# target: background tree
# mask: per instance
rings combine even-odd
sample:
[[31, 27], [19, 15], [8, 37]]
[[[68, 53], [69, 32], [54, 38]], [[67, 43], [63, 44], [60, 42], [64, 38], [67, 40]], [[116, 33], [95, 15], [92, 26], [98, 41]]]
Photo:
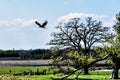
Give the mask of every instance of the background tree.
[[120, 78], [118, 76], [119, 69], [120, 67], [119, 63], [120, 65], [120, 13], [116, 14], [116, 22], [114, 26], [113, 27], [113, 28], [115, 32], [114, 36], [113, 33], [110, 37], [109, 35], [109, 38], [106, 39], [106, 43], [107, 42], [101, 50], [100, 49], [98, 51], [97, 49], [98, 53], [99, 51], [100, 50], [100, 52], [99, 54], [105, 54], [106, 55], [110, 53], [112, 54], [111, 59], [110, 57], [110, 61], [112, 61], [113, 65], [113, 71], [111, 77], [111, 78], [116, 79]]
[[116, 22], [114, 26], [113, 27], [116, 33], [116, 36], [111, 43], [112, 46], [111, 47], [115, 48], [113, 49], [114, 51], [114, 56], [112, 57], [112, 61], [114, 65], [114, 69], [112, 74], [112, 78], [116, 79], [120, 78], [118, 76], [119, 69], [120, 67], [119, 63], [120, 65], [119, 59], [120, 61], [120, 13], [116, 14]]
[[119, 63], [120, 64], [119, 60], [120, 62], [120, 48], [119, 50], [120, 46], [120, 13], [119, 13], [117, 14], [116, 15], [116, 22], [114, 26], [113, 27], [117, 35], [116, 36], [113, 42], [112, 41], [112, 46], [114, 49], [113, 48], [114, 52], [114, 55], [112, 57], [112, 61], [114, 65], [114, 69], [112, 73], [112, 78], [116, 79], [120, 78], [118, 76], [119, 69], [120, 67]]
[[[53, 32], [52, 34], [53, 38], [49, 43], [49, 45], [54, 45], [59, 47], [63, 49], [67, 48], [68, 50], [68, 48], [74, 50], [72, 51], [77, 51], [79, 56], [84, 56], [84, 61], [82, 65], [84, 66], [84, 74], [88, 74], [88, 68], [89, 68], [88, 64], [88, 60], [91, 55], [91, 53], [90, 53], [94, 46], [99, 44], [100, 43], [104, 42], [107, 36], [108, 36], [108, 32], [106, 32], [110, 29], [108, 27], [104, 27], [101, 22], [96, 20], [92, 20], [92, 17], [88, 17], [84, 20], [80, 20], [80, 18], [73, 18], [71, 19], [67, 22], [63, 22], [59, 23], [57, 27], [55, 28], [59, 30], [59, 32]], [[95, 53], [93, 54], [92, 52], [92, 55], [95, 55]], [[71, 57], [73, 57], [72, 54]], [[75, 57], [74, 59], [76, 59]], [[79, 62], [80, 64], [80, 61]]]

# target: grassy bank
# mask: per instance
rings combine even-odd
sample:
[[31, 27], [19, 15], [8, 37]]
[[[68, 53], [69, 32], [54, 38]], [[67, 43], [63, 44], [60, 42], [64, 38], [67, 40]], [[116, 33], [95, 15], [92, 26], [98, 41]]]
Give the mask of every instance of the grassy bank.
[[[0, 80], [53, 80], [50, 78], [54, 77], [52, 78], [60, 78], [65, 75], [59, 74], [55, 75], [53, 74], [54, 70], [55, 69], [50, 69], [50, 67], [45, 66], [37, 67], [33, 66], [35, 67], [32, 66], [28, 66], [30, 67], [0, 67]], [[84, 75], [82, 74], [78, 77], [81, 79], [85, 79], [83, 80], [87, 79], [100, 80], [106, 80], [104, 79], [109, 80], [111, 73], [110, 71], [90, 71], [90, 75]], [[42, 74], [42, 73], [39, 75], [31, 74], [33, 75], [27, 74], [29, 75], [23, 75], [20, 73], [30, 72], [30, 71], [34, 73], [36, 73], [39, 69], [39, 72], [43, 72], [41, 71], [46, 70], [46, 74]], [[73, 75], [68, 78], [75, 78], [76, 74]], [[20, 74], [22, 75], [19, 75]], [[16, 76], [13, 76], [14, 75]]]

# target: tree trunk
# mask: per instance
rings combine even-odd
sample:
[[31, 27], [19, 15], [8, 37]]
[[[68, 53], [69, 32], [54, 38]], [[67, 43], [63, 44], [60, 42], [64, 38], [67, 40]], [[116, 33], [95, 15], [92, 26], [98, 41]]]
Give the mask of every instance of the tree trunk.
[[88, 75], [89, 74], [88, 69], [89, 68], [86, 64], [84, 67], [84, 75]]
[[119, 79], [118, 73], [119, 71], [119, 69], [120, 65], [119, 67], [120, 62], [120, 58], [118, 58], [116, 52], [113, 56], [113, 59], [112, 60], [114, 64], [114, 68], [111, 76], [112, 79]]
[[113, 79], [119, 79], [118, 75], [119, 69], [113, 69], [113, 71], [111, 77]]

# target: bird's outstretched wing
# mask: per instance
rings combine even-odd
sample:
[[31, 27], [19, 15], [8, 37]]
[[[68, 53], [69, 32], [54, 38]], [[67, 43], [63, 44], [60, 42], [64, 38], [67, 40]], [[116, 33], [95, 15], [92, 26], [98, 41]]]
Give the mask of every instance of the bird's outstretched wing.
[[34, 22], [41, 28], [45, 28], [46, 24], [47, 26], [48, 21], [45, 21], [42, 25], [37, 21]]
[[39, 22], [35, 21], [36, 24], [41, 27], [41, 24]]
[[40, 26], [45, 27], [47, 25], [48, 21], [46, 21]]

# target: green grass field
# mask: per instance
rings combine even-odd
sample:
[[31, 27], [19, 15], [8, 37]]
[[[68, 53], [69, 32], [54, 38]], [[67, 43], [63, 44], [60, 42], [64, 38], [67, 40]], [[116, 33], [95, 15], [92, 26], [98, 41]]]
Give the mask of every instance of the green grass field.
[[[50, 78], [54, 77], [52, 78], [61, 78], [63, 76], [65, 75], [60, 74], [54, 75], [53, 72], [55, 70], [52, 70], [54, 69], [50, 70], [50, 67], [42, 66], [40, 67], [30, 66], [28, 67], [0, 67], [0, 80], [53, 80]], [[82, 79], [86, 80], [84, 79], [102, 80], [110, 80], [110, 79], [111, 72], [109, 71], [101, 71], [103, 72], [97, 71], [90, 71], [90, 75], [86, 75], [80, 74], [79, 78]], [[15, 74], [19, 74], [20, 73], [32, 71], [32, 72], [36, 72], [38, 69], [41, 73], [43, 70], [46, 70], [46, 74], [44, 75], [40, 74], [42, 75], [29, 75], [31, 74], [26, 75], [22, 75], [12, 76]], [[76, 74], [73, 75], [68, 78], [75, 78]]]

